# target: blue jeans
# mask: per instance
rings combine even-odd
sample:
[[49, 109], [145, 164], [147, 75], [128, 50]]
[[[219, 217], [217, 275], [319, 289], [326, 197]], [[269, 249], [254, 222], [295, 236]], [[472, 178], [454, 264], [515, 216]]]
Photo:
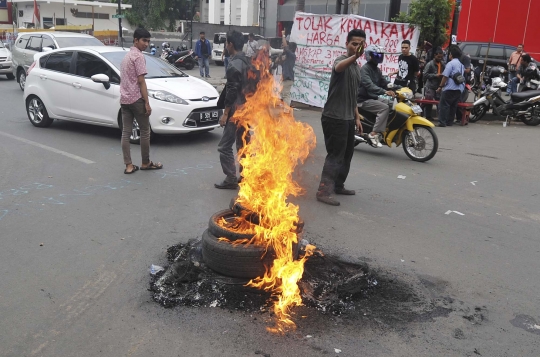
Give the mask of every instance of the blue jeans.
[[[208, 77], [209, 75], [209, 59], [207, 58], [203, 58], [199, 57], [198, 59], [200, 74], [201, 77]], [[203, 69], [204, 67], [204, 71], [203, 73]]]
[[519, 80], [516, 75], [516, 72], [509, 72], [508, 76], [509, 78], [507, 89], [506, 91], [508, 94], [517, 92], [517, 84]]
[[226, 74], [229, 61], [229, 58], [231, 57], [224, 57], [224, 66], [225, 74]]

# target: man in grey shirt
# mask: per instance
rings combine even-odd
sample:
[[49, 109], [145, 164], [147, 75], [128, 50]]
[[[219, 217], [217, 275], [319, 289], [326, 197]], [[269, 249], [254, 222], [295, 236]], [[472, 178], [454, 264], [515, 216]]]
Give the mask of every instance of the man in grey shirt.
[[353, 29], [348, 33], [346, 45], [347, 54], [337, 58], [334, 63], [329, 85], [328, 98], [323, 110], [321, 119], [327, 153], [321, 176], [321, 180], [316, 197], [318, 201], [335, 206], [339, 206], [340, 202], [334, 199], [330, 194], [354, 195], [356, 191], [345, 189], [344, 183], [348, 175], [354, 150], [354, 143], [355, 125], [361, 131], [361, 124], [356, 102], [358, 87], [360, 80], [360, 70], [357, 60], [363, 53], [366, 34], [362, 29]]

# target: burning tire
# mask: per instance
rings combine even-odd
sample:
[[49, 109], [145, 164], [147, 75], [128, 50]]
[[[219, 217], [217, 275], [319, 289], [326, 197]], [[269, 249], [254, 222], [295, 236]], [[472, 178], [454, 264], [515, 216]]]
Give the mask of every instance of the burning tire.
[[211, 216], [208, 227], [208, 231], [214, 236], [218, 237], [223, 237], [233, 241], [241, 239], [250, 239], [254, 237], [254, 233], [239, 233], [225, 227], [217, 223], [224, 219], [230, 227], [234, 228], [235, 223], [235, 219], [239, 217], [229, 209], [218, 212]]
[[[232, 277], [250, 279], [261, 277], [265, 274], [267, 267], [270, 268], [276, 256], [271, 246], [267, 249], [263, 246], [240, 244], [234, 245], [226, 241], [221, 241], [207, 230], [203, 233], [202, 240], [202, 253], [204, 261], [208, 267], [220, 274]], [[294, 257], [296, 258], [298, 254], [298, 244], [293, 244]]]

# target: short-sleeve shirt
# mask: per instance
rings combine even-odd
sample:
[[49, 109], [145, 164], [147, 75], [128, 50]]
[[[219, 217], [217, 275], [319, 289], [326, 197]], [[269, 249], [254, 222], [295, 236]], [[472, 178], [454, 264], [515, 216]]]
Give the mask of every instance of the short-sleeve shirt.
[[458, 60], [460, 59], [455, 58], [450, 61], [447, 65], [443, 73], [443, 76], [447, 77], [447, 81], [443, 91], [452, 90], [458, 90], [463, 92], [465, 85], [464, 83], [460, 84], [456, 84], [453, 79], [454, 74], [459, 73], [464, 74], [464, 68], [463, 64]]
[[145, 58], [141, 51], [135, 47], [131, 47], [130, 51], [126, 55], [121, 64], [120, 103], [123, 104], [132, 104], [139, 100], [142, 96], [138, 82], [138, 76], [147, 74]]
[[515, 65], [516, 68], [519, 68], [521, 64], [522, 57], [524, 54], [524, 52], [520, 53], [516, 51], [514, 51], [511, 55], [509, 59], [509, 64]]
[[420, 69], [419, 62], [417, 58], [413, 55], [406, 56], [400, 55], [398, 59], [398, 78], [403, 79], [410, 81], [414, 79], [416, 74]]
[[248, 57], [250, 57], [254, 56], [256, 52], [259, 48], [259, 45], [257, 41], [255, 40], [251, 41], [248, 41], [247, 43], [247, 47], [245, 55]]
[[345, 55], [342, 55], [335, 60], [332, 70], [327, 99], [323, 111], [321, 115], [335, 119], [348, 120], [353, 120], [357, 117], [355, 116], [357, 105], [356, 101], [358, 89], [360, 82], [360, 67], [357, 62], [356, 62], [349, 66], [342, 72], [336, 72], [335, 67], [342, 61], [349, 57]]
[[296, 58], [296, 56], [288, 47], [284, 49], [285, 59], [282, 64], [283, 78], [285, 80], [294, 80], [294, 69]]

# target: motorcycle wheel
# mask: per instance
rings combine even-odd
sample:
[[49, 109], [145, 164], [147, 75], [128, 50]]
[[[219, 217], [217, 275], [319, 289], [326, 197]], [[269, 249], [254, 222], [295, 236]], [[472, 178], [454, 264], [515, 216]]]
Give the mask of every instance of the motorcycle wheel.
[[521, 120], [523, 123], [529, 126], [535, 126], [540, 125], [540, 118], [538, 117], [532, 117], [529, 119], [524, 118], [526, 117], [522, 117]]
[[469, 122], [474, 123], [480, 120], [487, 112], [488, 108], [487, 106], [483, 104], [473, 108], [470, 115]]
[[422, 125], [415, 125], [414, 128], [416, 140], [417, 142], [415, 146], [411, 131], [403, 131], [402, 143], [405, 153], [411, 160], [419, 162], [424, 162], [428, 161], [434, 157], [438, 149], [438, 138], [434, 130], [430, 127]]
[[194, 68], [194, 63], [192, 62], [189, 62], [185, 63], [185, 68], [186, 70], [190, 70]]

